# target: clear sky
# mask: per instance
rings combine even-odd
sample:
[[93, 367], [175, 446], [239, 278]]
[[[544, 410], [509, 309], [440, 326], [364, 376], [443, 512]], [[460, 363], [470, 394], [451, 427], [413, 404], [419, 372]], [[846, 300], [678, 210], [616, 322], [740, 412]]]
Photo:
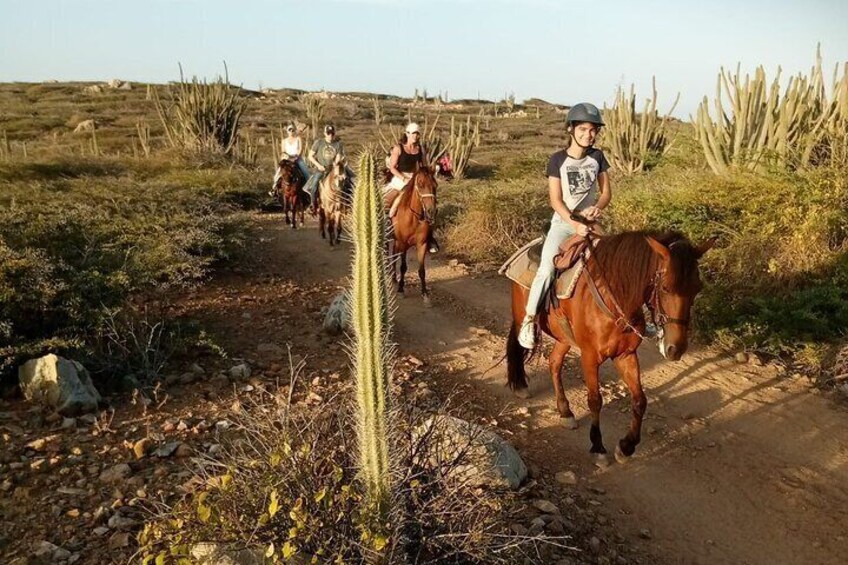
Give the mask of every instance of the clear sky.
[[610, 0], [606, 1], [544, 0], [134, 0], [0, 0], [0, 82], [16, 81], [121, 79], [162, 83], [178, 77], [178, 61], [190, 75], [213, 77], [223, 71], [222, 60], [227, 62], [232, 82], [248, 87], [290, 87], [310, 90], [365, 91], [411, 96], [415, 88], [447, 92], [449, 98], [499, 99], [512, 92], [519, 101], [533, 96], [565, 104], [610, 101], [617, 85], [635, 83], [639, 99], [649, 96], [651, 76], [656, 74], [661, 110], [667, 109], [678, 91], [682, 94], [677, 116], [688, 117], [704, 95], [714, 96], [717, 72], [721, 66], [752, 70], [763, 64], [771, 78], [780, 64], [785, 75], [808, 70], [814, 61], [816, 44], [821, 43], [828, 78], [836, 62], [848, 61], [848, 0]]

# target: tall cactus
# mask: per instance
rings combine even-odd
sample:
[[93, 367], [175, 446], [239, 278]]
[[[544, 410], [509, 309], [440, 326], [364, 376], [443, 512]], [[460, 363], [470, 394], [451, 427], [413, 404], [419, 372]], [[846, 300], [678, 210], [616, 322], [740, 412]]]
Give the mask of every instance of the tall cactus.
[[[804, 168], [839, 161], [848, 140], [843, 126], [848, 120], [848, 110], [845, 103], [845, 93], [848, 88], [848, 73], [838, 79], [835, 71], [830, 100], [827, 95], [821, 64], [821, 51], [817, 51], [816, 63], [808, 76], [801, 74], [790, 78], [782, 95], [780, 83], [780, 68], [772, 82], [768, 85], [764, 68], [758, 67], [753, 77], [746, 75], [742, 79], [738, 65], [734, 75], [722, 68], [718, 78], [715, 101], [716, 119], [711, 116], [707, 96], [702, 102], [693, 121], [708, 164], [716, 174], [726, 174], [732, 167], [758, 171], [776, 165]], [[730, 107], [726, 109], [722, 102], [722, 91], [728, 96]]]
[[679, 101], [679, 94], [668, 113], [660, 119], [656, 108], [657, 96], [655, 77], [652, 81], [652, 98], [647, 100], [640, 116], [636, 111], [636, 96], [632, 84], [628, 98], [621, 87], [618, 88], [614, 105], [611, 109], [604, 108], [604, 116], [606, 124], [604, 139], [609, 148], [613, 166], [618, 170], [626, 174], [636, 173], [645, 169], [652, 156], [664, 155], [674, 143], [667, 138], [666, 122]]
[[464, 125], [461, 121], [457, 127], [453, 116], [451, 119], [451, 125], [450, 136], [448, 144], [448, 151], [452, 159], [453, 171], [454, 177], [458, 179], [464, 178], [470, 159], [471, 154], [474, 148], [478, 147], [480, 143], [480, 123], [479, 116], [473, 124], [469, 114]]
[[393, 347], [391, 343], [391, 308], [385, 247], [387, 238], [382, 200], [376, 179], [375, 156], [367, 150], [359, 157], [358, 184], [352, 201], [352, 236], [354, 247], [353, 254], [351, 304], [354, 345], [352, 355], [357, 401], [357, 428], [361, 474], [371, 506], [380, 515], [385, 515], [391, 500], [391, 466], [388, 443], [391, 373], [393, 362]]

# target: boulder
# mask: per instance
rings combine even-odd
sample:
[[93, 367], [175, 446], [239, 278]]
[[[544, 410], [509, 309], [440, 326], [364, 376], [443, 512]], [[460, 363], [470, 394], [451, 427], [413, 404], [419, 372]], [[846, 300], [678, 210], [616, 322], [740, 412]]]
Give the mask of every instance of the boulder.
[[263, 549], [257, 548], [230, 548], [223, 544], [208, 542], [204, 542], [193, 545], [189, 553], [197, 565], [264, 565], [265, 561]]
[[94, 119], [88, 119], [81, 122], [75, 127], [74, 132], [75, 133], [92, 131], [96, 129], [96, 124]]
[[94, 386], [87, 370], [78, 362], [50, 354], [43, 357], [31, 360], [19, 367], [18, 374], [21, 390], [27, 400], [56, 409], [61, 415], [70, 416], [95, 411], [102, 400], [101, 396]]
[[527, 476], [527, 467], [513, 446], [494, 432], [472, 423], [455, 417], [441, 415], [431, 417], [417, 428], [415, 434], [419, 439], [429, 435], [429, 447], [426, 454], [431, 465], [440, 465], [451, 462], [461, 455], [452, 473], [455, 478], [473, 484], [517, 489]]
[[329, 333], [335, 335], [351, 329], [351, 325], [349, 305], [349, 296], [347, 292], [343, 291], [335, 296], [327, 310], [322, 328]]

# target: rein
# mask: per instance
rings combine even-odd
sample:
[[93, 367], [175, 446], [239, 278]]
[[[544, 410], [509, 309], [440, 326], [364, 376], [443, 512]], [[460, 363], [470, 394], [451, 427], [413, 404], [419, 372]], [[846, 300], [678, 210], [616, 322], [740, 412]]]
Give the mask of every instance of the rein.
[[[652, 278], [651, 289], [651, 294], [647, 302], [643, 302], [651, 313], [651, 321], [659, 330], [656, 337], [646, 336], [632, 324], [612, 292], [598, 262], [594, 260], [601, 284], [606, 287], [609, 298], [613, 305], [613, 309], [609, 308], [600, 293], [600, 289], [591, 272], [587, 270], [587, 275], [591, 292], [595, 300], [604, 312], [615, 321], [615, 324], [631, 330], [643, 340], [648, 339], [659, 341], [663, 336], [665, 324], [675, 324], [688, 327], [689, 319], [682, 319], [667, 316], [663, 310], [662, 305], [663, 280], [665, 273], [665, 269], [659, 267]], [[591, 255], [591, 248], [588, 248], [586, 257], [588, 266], [588, 260]], [[669, 247], [673, 246], [677, 242], [673, 242]]]

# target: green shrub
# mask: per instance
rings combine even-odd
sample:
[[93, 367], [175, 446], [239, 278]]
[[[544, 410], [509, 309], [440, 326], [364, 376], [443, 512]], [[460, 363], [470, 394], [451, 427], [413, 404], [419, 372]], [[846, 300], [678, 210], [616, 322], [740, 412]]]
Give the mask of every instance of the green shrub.
[[109, 313], [121, 308], [131, 296], [200, 283], [215, 263], [232, 258], [243, 243], [247, 224], [243, 215], [229, 201], [247, 200], [246, 193], [258, 189], [250, 185], [248, 172], [210, 170], [162, 174], [155, 164], [137, 174], [128, 167], [108, 161], [32, 163], [0, 167], [0, 181], [5, 181], [0, 197], [0, 298], [0, 351], [4, 368], [14, 364], [24, 352], [28, 355], [59, 341], [77, 345], [101, 333]]

